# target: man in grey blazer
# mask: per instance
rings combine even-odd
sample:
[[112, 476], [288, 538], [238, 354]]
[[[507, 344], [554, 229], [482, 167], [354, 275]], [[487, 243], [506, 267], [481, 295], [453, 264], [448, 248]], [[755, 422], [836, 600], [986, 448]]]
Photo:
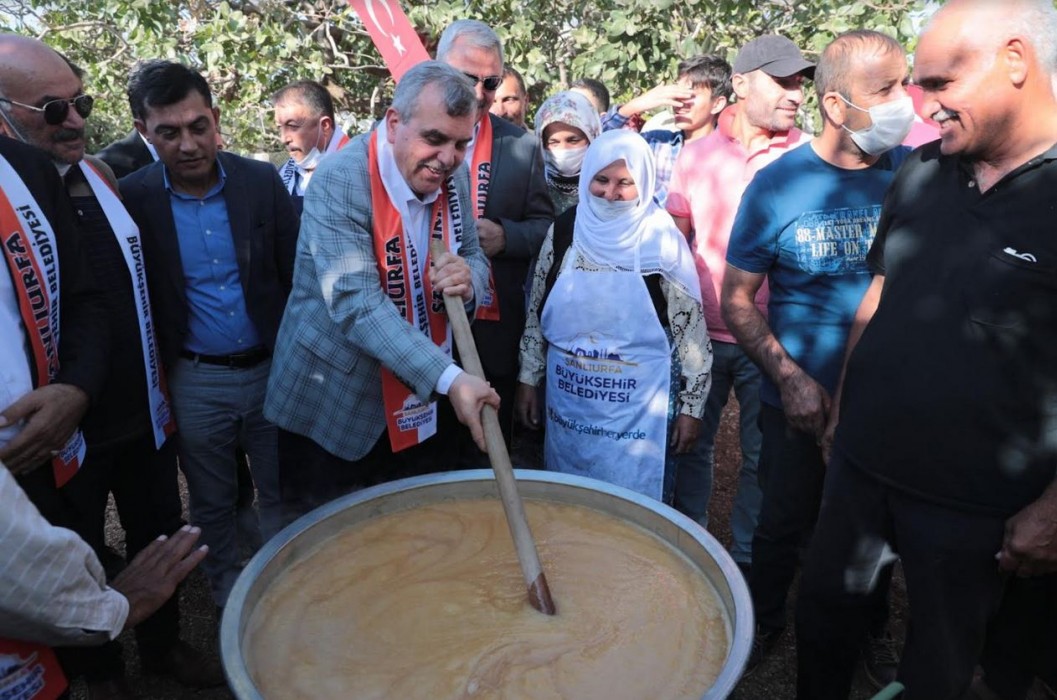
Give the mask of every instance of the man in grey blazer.
[[[554, 218], [553, 205], [546, 186], [541, 149], [536, 136], [490, 113], [503, 72], [503, 49], [500, 39], [488, 25], [475, 20], [457, 20], [444, 29], [437, 48], [437, 59], [450, 65], [473, 80], [478, 104], [474, 136], [466, 157], [475, 201], [479, 241], [490, 261], [496, 302], [489, 310], [478, 314], [473, 330], [486, 375], [501, 397], [500, 424], [509, 447], [513, 420], [513, 397], [517, 383], [519, 342], [525, 326], [525, 285], [531, 260], [537, 255], [546, 233]], [[487, 460], [473, 448], [462, 430], [462, 466], [487, 466]]]
[[[484, 445], [479, 413], [485, 403], [498, 406], [499, 398], [486, 382], [461, 371], [452, 361], [440, 293], [460, 296], [471, 314], [486, 291], [488, 262], [477, 241], [466, 169], [460, 167], [473, 130], [476, 100], [467, 78], [442, 62], [426, 61], [408, 71], [397, 86], [392, 106], [373, 132], [359, 136], [320, 164], [306, 197], [294, 271], [293, 288], [279, 332], [265, 406], [265, 416], [280, 427], [280, 485], [284, 511], [290, 519], [340, 495], [374, 483], [449, 467], [442, 454], [450, 442], [455, 419], [469, 427], [478, 445]], [[430, 261], [429, 240], [444, 237], [449, 251]], [[448, 402], [436, 401], [437, 395], [447, 394]]]

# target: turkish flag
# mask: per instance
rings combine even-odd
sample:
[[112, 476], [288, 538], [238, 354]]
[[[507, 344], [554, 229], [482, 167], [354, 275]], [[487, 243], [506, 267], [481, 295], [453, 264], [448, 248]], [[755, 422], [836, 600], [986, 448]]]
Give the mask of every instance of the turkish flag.
[[417, 34], [396, 0], [349, 0], [349, 4], [358, 14], [395, 81], [399, 81], [403, 74], [419, 62], [431, 60]]

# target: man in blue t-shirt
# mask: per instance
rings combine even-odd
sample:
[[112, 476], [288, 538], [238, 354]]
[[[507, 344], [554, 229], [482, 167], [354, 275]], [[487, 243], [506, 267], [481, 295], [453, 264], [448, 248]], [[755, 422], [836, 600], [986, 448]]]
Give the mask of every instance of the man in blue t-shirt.
[[[770, 649], [785, 626], [785, 602], [802, 546], [817, 516], [825, 472], [821, 443], [855, 313], [871, 279], [866, 262], [887, 187], [910, 149], [899, 146], [909, 131], [915, 113], [904, 87], [908, 72], [904, 49], [892, 38], [872, 31], [853, 31], [840, 36], [826, 49], [814, 75], [823, 119], [823, 133], [807, 146], [791, 151], [758, 173], [743, 196], [731, 235], [721, 302], [723, 317], [744, 351], [762, 369], [761, 408], [762, 444], [758, 473], [764, 500], [753, 542], [753, 562], [749, 580], [758, 622], [751, 670]], [[896, 660], [885, 633], [888, 569], [878, 589], [878, 613], [867, 663], [872, 677], [880, 683], [894, 679]], [[766, 278], [771, 291], [767, 318], [758, 310], [753, 300]]]

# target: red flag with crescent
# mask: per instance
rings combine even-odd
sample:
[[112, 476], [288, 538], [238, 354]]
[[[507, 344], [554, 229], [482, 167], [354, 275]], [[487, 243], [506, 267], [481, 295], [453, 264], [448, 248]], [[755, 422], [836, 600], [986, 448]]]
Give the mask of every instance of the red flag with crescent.
[[410, 22], [396, 0], [349, 0], [349, 4], [359, 16], [395, 81], [399, 81], [407, 71], [419, 62], [431, 59]]

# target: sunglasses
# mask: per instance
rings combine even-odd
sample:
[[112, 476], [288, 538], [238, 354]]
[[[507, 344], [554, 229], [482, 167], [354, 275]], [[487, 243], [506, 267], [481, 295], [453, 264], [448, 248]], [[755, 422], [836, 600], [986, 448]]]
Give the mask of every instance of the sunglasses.
[[479, 82], [482, 83], [485, 90], [491, 92], [496, 90], [502, 83], [503, 77], [498, 75], [480, 77], [473, 74], [464, 72], [464, 75], [471, 79], [474, 85]]
[[95, 99], [89, 95], [83, 94], [73, 98], [52, 100], [39, 107], [15, 101], [4, 97], [0, 97], [0, 102], [5, 102], [34, 111], [43, 113], [45, 122], [50, 125], [59, 125], [66, 121], [71, 104], [78, 115], [85, 119], [91, 114]]

